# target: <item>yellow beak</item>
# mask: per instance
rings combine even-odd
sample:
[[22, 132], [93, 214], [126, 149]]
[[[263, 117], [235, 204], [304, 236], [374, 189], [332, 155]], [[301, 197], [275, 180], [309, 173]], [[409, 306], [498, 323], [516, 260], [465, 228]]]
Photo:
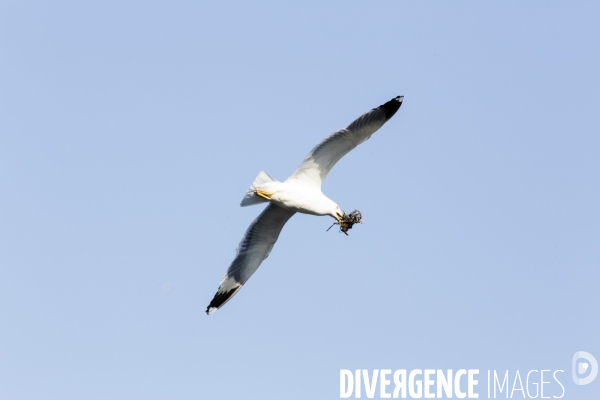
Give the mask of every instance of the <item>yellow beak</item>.
[[337, 217], [337, 221], [340, 222], [342, 217], [343, 217], [344, 214], [340, 212], [336, 212]]

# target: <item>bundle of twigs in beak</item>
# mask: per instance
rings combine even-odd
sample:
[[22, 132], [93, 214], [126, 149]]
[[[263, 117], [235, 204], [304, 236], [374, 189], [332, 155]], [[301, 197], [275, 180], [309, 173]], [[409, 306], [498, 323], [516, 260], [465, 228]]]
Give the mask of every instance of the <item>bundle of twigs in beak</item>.
[[362, 215], [360, 211], [355, 210], [348, 214], [343, 214], [339, 221], [334, 222], [334, 223], [328, 230], [335, 225], [340, 225], [340, 231], [348, 236], [348, 232], [353, 226], [353, 225], [358, 223], [362, 224]]

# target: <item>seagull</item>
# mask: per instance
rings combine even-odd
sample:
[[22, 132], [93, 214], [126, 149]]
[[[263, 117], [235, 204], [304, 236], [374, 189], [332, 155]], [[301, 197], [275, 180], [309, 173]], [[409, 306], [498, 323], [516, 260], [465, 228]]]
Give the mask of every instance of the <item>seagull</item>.
[[336, 131], [312, 149], [294, 173], [284, 182], [279, 182], [261, 170], [242, 200], [241, 207], [269, 202], [268, 206], [249, 226], [238, 247], [236, 256], [226, 272], [214, 297], [205, 312], [210, 315], [230, 300], [242, 287], [269, 255], [284, 225], [297, 212], [319, 216], [331, 216], [339, 223], [344, 215], [339, 206], [321, 192], [321, 186], [332, 167], [347, 153], [366, 140], [389, 120], [400, 109], [404, 96], [398, 96], [382, 105], [371, 110], [359, 117], [346, 128]]

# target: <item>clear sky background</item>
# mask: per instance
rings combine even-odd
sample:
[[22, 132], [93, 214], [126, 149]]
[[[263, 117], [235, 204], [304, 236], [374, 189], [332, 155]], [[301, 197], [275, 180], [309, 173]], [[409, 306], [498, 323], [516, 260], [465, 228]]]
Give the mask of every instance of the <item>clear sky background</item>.
[[[0, 399], [339, 399], [339, 369], [480, 369], [478, 392], [486, 398], [486, 369], [501, 371], [558, 370], [568, 399], [600, 399], [600, 380], [578, 387], [571, 380], [571, 356], [582, 349], [600, 358], [600, 5], [596, 2], [305, 2], [293, 4], [232, 2], [41, 2], [3, 1], [0, 14]], [[406, 96], [402, 108], [379, 132], [335, 165], [322, 190], [347, 212], [359, 208], [365, 221], [346, 236], [329, 227], [332, 218], [295, 215], [286, 226], [270, 257], [231, 302], [210, 317], [204, 314], [243, 234], [263, 206], [239, 208], [244, 193], [261, 169], [283, 181], [316, 143], [362, 114], [398, 95]], [[550, 385], [550, 395], [560, 395], [558, 385]]]

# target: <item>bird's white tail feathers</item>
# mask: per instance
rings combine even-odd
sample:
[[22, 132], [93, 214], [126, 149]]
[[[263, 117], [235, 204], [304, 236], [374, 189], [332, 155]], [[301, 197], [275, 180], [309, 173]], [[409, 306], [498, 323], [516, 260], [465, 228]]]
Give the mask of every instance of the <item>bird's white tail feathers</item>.
[[253, 183], [245, 195], [240, 205], [242, 207], [268, 202], [268, 200], [264, 199], [256, 194], [257, 188], [266, 183], [273, 182], [278, 182], [263, 171], [261, 171], [255, 179]]

